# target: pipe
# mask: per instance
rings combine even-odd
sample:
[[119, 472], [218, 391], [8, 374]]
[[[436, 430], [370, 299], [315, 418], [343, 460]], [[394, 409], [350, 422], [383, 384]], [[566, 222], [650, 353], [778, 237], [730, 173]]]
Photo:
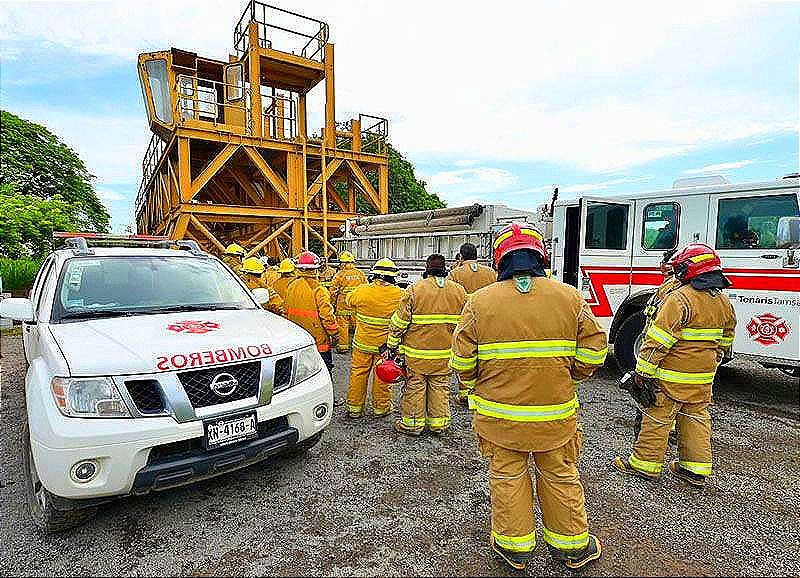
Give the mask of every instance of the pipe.
[[467, 214], [447, 216], [430, 219], [422, 219], [406, 220], [399, 222], [381, 222], [374, 224], [367, 224], [356, 226], [355, 231], [355, 235], [367, 235], [386, 234], [390, 232], [410, 232], [414, 230], [430, 231], [439, 230], [444, 227], [451, 227], [456, 226], [469, 227], [472, 223], [471, 215]]
[[355, 220], [356, 226], [366, 225], [367, 226], [380, 223], [397, 223], [422, 219], [427, 220], [458, 215], [468, 215], [473, 219], [481, 214], [483, 210], [483, 206], [479, 204], [475, 204], [469, 206], [438, 209], [411, 212], [394, 214], [378, 215], [360, 217]]

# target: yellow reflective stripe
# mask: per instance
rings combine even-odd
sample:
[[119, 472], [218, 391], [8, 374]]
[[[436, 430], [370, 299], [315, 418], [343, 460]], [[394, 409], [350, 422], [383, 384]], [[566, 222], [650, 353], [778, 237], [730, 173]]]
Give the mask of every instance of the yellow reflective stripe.
[[521, 552], [529, 552], [534, 549], [536, 541], [535, 536], [535, 531], [522, 536], [510, 536], [500, 534], [492, 530], [491, 535], [497, 545], [507, 550]]
[[473, 379], [471, 380], [461, 380], [460, 383], [462, 385], [469, 388], [474, 388], [476, 384], [477, 380], [478, 379]]
[[482, 360], [555, 357], [571, 357], [575, 355], [576, 347], [576, 341], [570, 340], [555, 340], [548, 340], [486, 343], [478, 345], [478, 358]]
[[649, 362], [641, 358], [637, 358], [637, 361], [635, 369], [636, 372], [644, 375], [652, 377], [657, 369], [658, 369], [656, 365]]
[[453, 353], [450, 358], [449, 366], [453, 369], [457, 371], [467, 371], [475, 368], [477, 364], [477, 356], [469, 357], [462, 357], [457, 355]]
[[683, 461], [679, 461], [679, 465], [685, 469], [699, 475], [706, 476], [711, 475], [712, 471], [712, 463]]
[[410, 347], [406, 345], [400, 345], [399, 348], [400, 353], [412, 358], [427, 359], [449, 359], [451, 354], [451, 349], [428, 350], [418, 349]]
[[607, 356], [608, 348], [605, 348], [601, 350], [595, 350], [587, 348], [576, 348], [575, 359], [582, 362], [595, 365], [599, 365], [603, 364]]
[[[498, 236], [494, 243], [493, 247], [496, 249], [502, 242], [509, 238], [515, 233], [511, 230], [499, 236]], [[532, 236], [540, 240], [543, 240], [541, 235], [531, 228], [520, 228], [520, 233], [526, 235]]]
[[411, 428], [421, 428], [425, 426], [426, 422], [426, 418], [414, 418], [406, 416], [402, 416], [401, 421], [402, 425]]
[[388, 318], [373, 317], [364, 315], [359, 313], [356, 313], [357, 320], [363, 323], [371, 325], [382, 326], [388, 326], [390, 323], [390, 319]]
[[411, 323], [422, 325], [443, 324], [458, 324], [461, 318], [460, 314], [451, 315], [449, 314], [427, 314], [423, 315], [413, 314]]
[[469, 408], [474, 409], [481, 415], [512, 421], [527, 422], [540, 422], [553, 421], [565, 419], [575, 414], [579, 406], [577, 396], [564, 403], [552, 405], [532, 406], [505, 404], [488, 400], [471, 393], [469, 397]]
[[444, 417], [434, 418], [428, 417], [426, 420], [427, 426], [432, 427], [441, 428], [449, 426], [451, 422], [451, 417]]
[[628, 460], [630, 466], [642, 472], [653, 474], [660, 474], [662, 470], [663, 464], [658, 462], [652, 462], [639, 459], [633, 454], [631, 454]]
[[352, 405], [348, 403], [347, 408], [348, 412], [354, 413], [358, 413], [362, 412], [363, 408], [363, 405]]
[[343, 317], [348, 316], [346, 317], [353, 316], [354, 312], [353, 310], [345, 309], [337, 309], [336, 311], [336, 315], [339, 316]]
[[589, 545], [589, 534], [588, 530], [576, 535], [565, 535], [554, 532], [544, 526], [543, 533], [545, 542], [554, 547], [561, 550], [570, 550], [584, 548]]
[[675, 383], [690, 384], [694, 384], [699, 385], [712, 383], [716, 372], [692, 373], [682, 372], [660, 368], [656, 368], [653, 376], [659, 379]]
[[353, 342], [353, 346], [357, 349], [364, 352], [371, 353], [378, 353], [378, 346], [371, 346], [361, 343], [354, 339]]
[[707, 254], [703, 254], [692, 257], [689, 260], [695, 263], [701, 262], [712, 259], [716, 256], [714, 254], [706, 253]]
[[646, 333], [646, 337], [652, 338], [652, 339], [670, 349], [677, 341], [676, 338], [666, 331], [653, 324], [652, 324]]
[[387, 339], [387, 346], [391, 348], [397, 348], [400, 342], [400, 338], [392, 335], [389, 335]]
[[723, 329], [719, 328], [699, 329], [687, 328], [682, 330], [681, 338], [685, 340], [698, 341], [717, 341], [722, 339]]
[[397, 327], [402, 330], [407, 329], [411, 322], [403, 319], [399, 316], [396, 311], [391, 318], [391, 323]]
[[719, 340], [719, 345], [724, 346], [722, 347], [727, 347], [731, 346], [734, 340], [734, 337], [721, 337]]

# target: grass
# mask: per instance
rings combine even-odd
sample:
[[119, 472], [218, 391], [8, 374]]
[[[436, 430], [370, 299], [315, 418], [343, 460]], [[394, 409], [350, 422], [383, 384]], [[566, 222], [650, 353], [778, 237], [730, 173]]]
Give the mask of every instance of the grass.
[[24, 292], [30, 289], [33, 283], [35, 277], [41, 265], [41, 261], [27, 258], [19, 259], [0, 258], [0, 277], [2, 280], [2, 290], [5, 292]]

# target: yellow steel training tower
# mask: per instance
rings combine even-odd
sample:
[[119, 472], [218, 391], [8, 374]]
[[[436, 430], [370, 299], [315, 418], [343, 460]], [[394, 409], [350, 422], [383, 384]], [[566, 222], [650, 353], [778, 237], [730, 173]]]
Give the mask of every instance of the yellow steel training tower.
[[[326, 254], [334, 248], [328, 243], [329, 236], [337, 236], [346, 219], [356, 217], [358, 209], [379, 213], [388, 213], [387, 120], [364, 114], [343, 124], [335, 122], [334, 45], [328, 42], [327, 23], [251, 0], [234, 30], [235, 53], [227, 62], [210, 59], [179, 49], [140, 54], [138, 67], [152, 135], [143, 163], [143, 176], [136, 203], [137, 228], [140, 233], [166, 235], [174, 239], [193, 238], [210, 251], [221, 251], [233, 241], [244, 246], [249, 256], [262, 253], [281, 258], [299, 253], [313, 238], [321, 242]], [[307, 94], [324, 81], [324, 126], [319, 136], [309, 134], [307, 127]]]

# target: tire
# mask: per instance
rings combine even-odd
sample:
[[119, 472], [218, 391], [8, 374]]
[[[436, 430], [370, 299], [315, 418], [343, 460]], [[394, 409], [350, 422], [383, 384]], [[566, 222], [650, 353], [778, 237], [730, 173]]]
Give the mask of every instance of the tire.
[[289, 458], [296, 458], [304, 455], [313, 447], [318, 444], [322, 437], [322, 432], [320, 432], [295, 445], [280, 452], [278, 455]]
[[645, 325], [646, 319], [643, 311], [638, 311], [625, 319], [617, 331], [614, 342], [614, 353], [617, 364], [619, 368], [623, 373], [633, 371], [635, 368], [638, 351], [641, 345], [641, 337]]
[[[32, 521], [40, 532], [48, 534], [60, 532], [82, 525], [92, 518], [97, 511], [97, 507], [69, 510], [57, 510], [54, 505], [55, 497], [43, 486], [39, 480], [32, 454], [30, 439], [29, 428], [26, 420], [23, 430], [23, 454], [25, 481], [25, 498]], [[62, 504], [66, 501], [62, 498], [58, 498]]]

